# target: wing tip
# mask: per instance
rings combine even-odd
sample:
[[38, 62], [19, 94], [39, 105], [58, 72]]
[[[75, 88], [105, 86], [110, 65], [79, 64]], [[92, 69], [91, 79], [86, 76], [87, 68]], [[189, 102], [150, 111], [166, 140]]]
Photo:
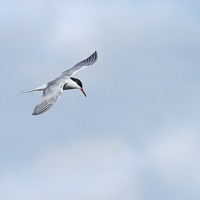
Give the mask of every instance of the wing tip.
[[35, 109], [31, 115], [33, 115], [33, 116], [41, 114], [42, 113], [39, 113], [35, 112]]
[[33, 116], [42, 114], [44, 112], [37, 112], [35, 108], [33, 112], [31, 115], [33, 115]]
[[37, 112], [33, 111], [33, 113], [31, 115], [35, 116], [38, 115], [45, 113], [48, 109], [46, 110], [41, 112]]
[[89, 57], [93, 57], [93, 61], [92, 64], [93, 64], [97, 61], [98, 57], [97, 51], [96, 51]]
[[47, 101], [42, 102], [41, 104], [37, 105], [36, 106], [32, 114], [33, 115], [38, 115], [42, 114], [47, 111], [52, 107], [54, 103], [52, 103], [48, 104]]
[[98, 55], [96, 50], [95, 53], [96, 59], [95, 60], [99, 59], [98, 58]]

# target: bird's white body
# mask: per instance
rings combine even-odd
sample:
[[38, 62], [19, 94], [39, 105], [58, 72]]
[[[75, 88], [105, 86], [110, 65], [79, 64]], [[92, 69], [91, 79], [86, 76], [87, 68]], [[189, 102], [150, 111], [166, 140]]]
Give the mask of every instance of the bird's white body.
[[65, 71], [59, 76], [53, 80], [39, 87], [29, 90], [21, 92], [24, 93], [36, 91], [43, 91], [43, 96], [41, 100], [36, 105], [32, 115], [37, 115], [41, 114], [45, 112], [53, 106], [53, 105], [60, 96], [61, 95], [63, 90], [75, 89], [79, 89], [84, 93], [85, 97], [86, 95], [82, 87], [82, 85], [81, 81], [77, 79], [72, 77], [75, 73], [84, 68], [95, 63], [98, 57], [96, 50], [91, 56], [84, 60], [78, 63], [73, 67], [72, 68]]

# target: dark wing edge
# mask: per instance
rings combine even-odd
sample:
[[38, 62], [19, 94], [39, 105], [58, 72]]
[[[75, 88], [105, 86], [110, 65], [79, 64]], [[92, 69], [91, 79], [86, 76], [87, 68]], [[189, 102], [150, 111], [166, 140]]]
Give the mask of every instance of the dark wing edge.
[[67, 70], [62, 73], [62, 75], [66, 75], [71, 76], [75, 73], [84, 68], [90, 65], [92, 65], [97, 61], [98, 57], [97, 51], [94, 52], [94, 53], [87, 58], [83, 60], [78, 63], [73, 67], [72, 68]]
[[41, 114], [45, 112], [51, 108], [55, 102], [49, 103], [48, 104], [47, 100], [43, 100], [45, 101], [40, 102], [36, 105], [32, 114], [33, 115], [37, 115]]
[[82, 66], [86, 65], [87, 66], [88, 66], [93, 64], [97, 61], [98, 57], [96, 50], [93, 54], [86, 59], [76, 64], [74, 67], [81, 65]]

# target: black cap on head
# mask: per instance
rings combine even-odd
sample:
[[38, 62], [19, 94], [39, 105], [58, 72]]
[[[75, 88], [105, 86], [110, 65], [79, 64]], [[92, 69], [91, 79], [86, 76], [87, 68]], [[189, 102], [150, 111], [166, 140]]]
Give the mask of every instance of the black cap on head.
[[70, 77], [70, 79], [77, 83], [81, 88], [83, 87], [82, 83], [79, 79], [72, 77]]

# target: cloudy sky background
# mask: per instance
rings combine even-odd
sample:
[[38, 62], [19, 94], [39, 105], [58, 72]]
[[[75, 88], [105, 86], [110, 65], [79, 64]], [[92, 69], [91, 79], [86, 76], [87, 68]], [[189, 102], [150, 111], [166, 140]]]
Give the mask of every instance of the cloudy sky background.
[[[200, 2], [196, 0], [153, 0], [77, 1], [55, 1], [36, 0], [32, 1], [2, 1], [0, 8], [0, 26], [1, 97], [0, 166], [0, 200], [67, 200], [158, 200], [196, 200], [200, 199], [200, 144], [200, 33]], [[92, 54], [96, 50], [100, 58], [96, 64], [74, 75], [83, 82], [87, 98], [78, 90], [65, 91], [53, 107], [43, 115], [37, 116], [31, 116], [34, 107], [41, 97], [41, 92], [36, 92], [20, 96], [16, 96], [20, 91], [37, 87], [54, 78], [63, 71]]]

